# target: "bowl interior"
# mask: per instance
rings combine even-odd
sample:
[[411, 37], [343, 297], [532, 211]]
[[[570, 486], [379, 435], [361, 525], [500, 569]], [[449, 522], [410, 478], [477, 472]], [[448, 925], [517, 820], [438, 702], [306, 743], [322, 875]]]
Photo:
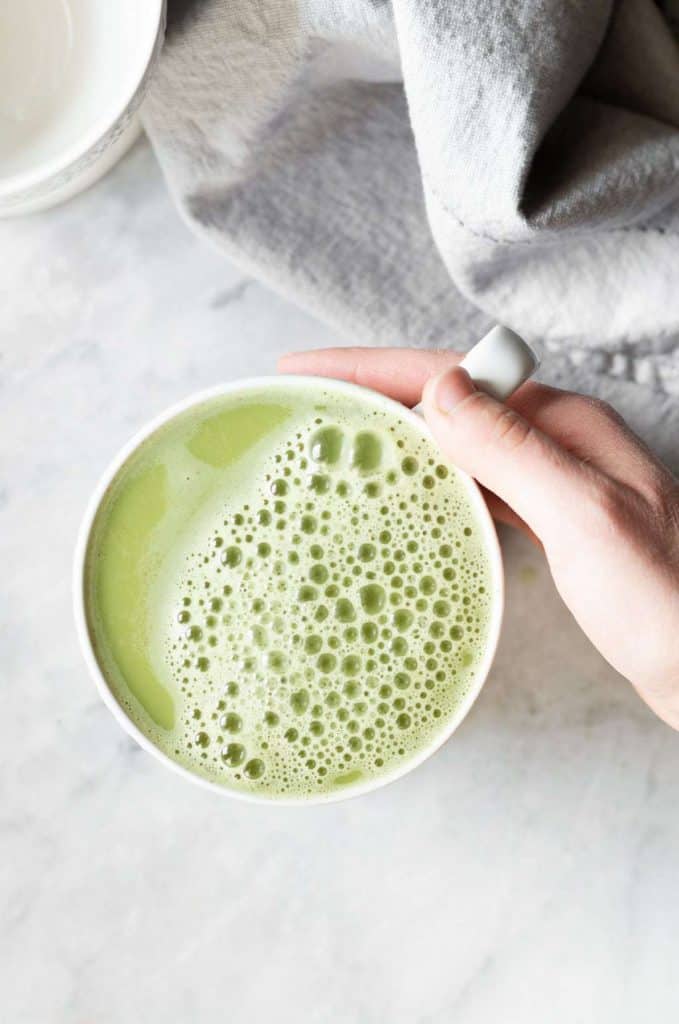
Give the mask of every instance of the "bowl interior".
[[156, 40], [163, 6], [161, 0], [115, 0], [114, 4], [100, 0], [7, 0], [0, 6], [0, 194], [10, 194], [45, 179], [71, 163], [99, 139], [125, 109], [143, 77]]

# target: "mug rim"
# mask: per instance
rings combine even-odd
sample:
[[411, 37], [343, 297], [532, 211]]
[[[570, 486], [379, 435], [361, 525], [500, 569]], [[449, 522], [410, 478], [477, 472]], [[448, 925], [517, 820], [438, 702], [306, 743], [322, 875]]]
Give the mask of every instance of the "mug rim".
[[5, 176], [0, 171], [0, 200], [8, 200], [17, 195], [45, 184], [65, 172], [93, 149], [112, 129], [132, 104], [153, 60], [160, 35], [164, 30], [166, 0], [146, 0], [147, 4], [155, 3], [149, 36], [137, 74], [131, 79], [127, 89], [121, 91], [120, 102], [112, 103], [106, 113], [100, 117], [82, 134], [78, 140], [57, 154], [40, 162], [37, 166]]
[[72, 582], [74, 619], [80, 648], [90, 675], [104, 703], [122, 728], [144, 749], [166, 766], [196, 784], [224, 796], [250, 803], [278, 806], [307, 806], [338, 802], [360, 796], [381, 788], [407, 775], [439, 750], [450, 738], [467, 716], [485, 683], [497, 651], [504, 610], [504, 572], [501, 552], [495, 526], [477, 483], [465, 472], [455, 466], [478, 521], [482, 524], [484, 545], [491, 564], [493, 591], [488, 638], [473, 684], [442, 732], [430, 743], [393, 770], [346, 789], [308, 796], [273, 796], [234, 789], [198, 774], [169, 757], [139, 728], [116, 698], [96, 655], [87, 619], [85, 593], [85, 568], [92, 528], [103, 499], [116, 476], [134, 452], [159, 429], [183, 413], [222, 396], [266, 388], [277, 389], [297, 385], [307, 388], [322, 385], [340, 394], [359, 396], [402, 418], [427, 438], [429, 434], [424, 418], [400, 403], [374, 390], [346, 381], [309, 375], [272, 375], [231, 380], [191, 394], [170, 406], [147, 422], [121, 447], [100, 476], [90, 497], [79, 527], [74, 553]]

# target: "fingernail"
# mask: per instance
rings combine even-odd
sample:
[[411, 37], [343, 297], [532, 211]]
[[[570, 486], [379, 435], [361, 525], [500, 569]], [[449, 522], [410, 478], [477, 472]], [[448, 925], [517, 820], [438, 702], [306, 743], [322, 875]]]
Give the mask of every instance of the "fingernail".
[[434, 384], [434, 400], [439, 410], [445, 414], [449, 414], [473, 389], [473, 385], [469, 376], [463, 368], [456, 367], [442, 373], [436, 380]]

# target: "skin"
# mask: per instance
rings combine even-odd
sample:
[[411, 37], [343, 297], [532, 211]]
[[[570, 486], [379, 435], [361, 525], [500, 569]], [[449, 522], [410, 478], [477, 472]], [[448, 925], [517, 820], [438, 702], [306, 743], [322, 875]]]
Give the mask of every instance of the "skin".
[[679, 730], [679, 484], [610, 406], [597, 400], [533, 382], [525, 383], [505, 405], [477, 390], [454, 353], [396, 349], [341, 348], [289, 354], [279, 361], [279, 372], [335, 377], [378, 390], [409, 406], [422, 400], [427, 423], [445, 456], [481, 483], [493, 516], [524, 530], [543, 549], [558, 591], [583, 631], [611, 665], [631, 682], [647, 705], [670, 726]]

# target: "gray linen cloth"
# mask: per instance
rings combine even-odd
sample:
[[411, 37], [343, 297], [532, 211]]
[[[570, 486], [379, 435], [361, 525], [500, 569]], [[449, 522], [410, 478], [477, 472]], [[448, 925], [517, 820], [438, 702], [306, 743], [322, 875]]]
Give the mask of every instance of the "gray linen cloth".
[[145, 107], [145, 124], [178, 206], [192, 227], [213, 240], [239, 264], [362, 343], [468, 347], [495, 319], [507, 324], [543, 348], [550, 378], [609, 395], [668, 456], [679, 425], [679, 49], [671, 27], [672, 14], [649, 0], [226, 0], [169, 0], [167, 42]]

